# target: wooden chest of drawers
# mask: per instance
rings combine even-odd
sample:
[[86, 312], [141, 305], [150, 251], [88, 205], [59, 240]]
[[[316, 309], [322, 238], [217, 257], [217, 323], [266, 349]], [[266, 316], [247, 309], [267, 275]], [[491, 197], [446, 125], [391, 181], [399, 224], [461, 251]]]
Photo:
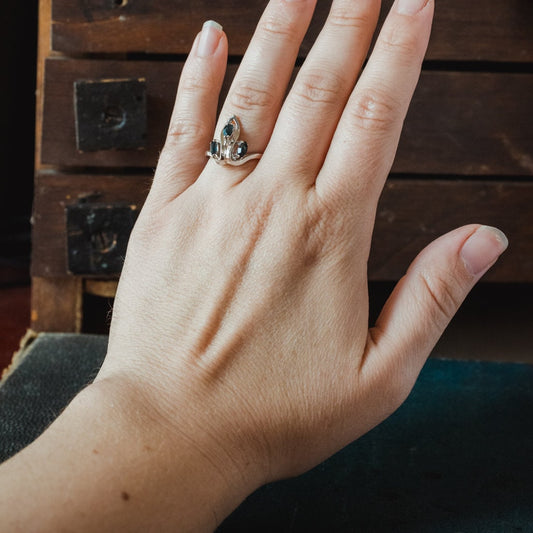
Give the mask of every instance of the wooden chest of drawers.
[[[39, 331], [82, 331], [82, 304], [85, 293], [113, 296], [129, 231], [147, 192], [167, 128], [180, 71], [192, 41], [205, 19], [212, 18], [223, 24], [231, 45], [226, 91], [267, 0], [213, 2], [202, 0], [42, 0], [40, 4], [40, 37], [37, 106], [37, 147], [33, 229], [33, 282], [32, 327]], [[398, 280], [418, 251], [435, 237], [459, 225], [475, 221], [500, 227], [509, 236], [511, 248], [486, 278], [498, 282], [533, 282], [533, 5], [530, 0], [448, 0], [437, 4], [434, 29], [421, 80], [406, 122], [396, 160], [380, 203], [369, 267], [370, 280]], [[315, 18], [300, 52], [304, 59], [328, 12], [331, 0], [319, 0]], [[386, 14], [392, 2], [384, 0], [382, 10]]]

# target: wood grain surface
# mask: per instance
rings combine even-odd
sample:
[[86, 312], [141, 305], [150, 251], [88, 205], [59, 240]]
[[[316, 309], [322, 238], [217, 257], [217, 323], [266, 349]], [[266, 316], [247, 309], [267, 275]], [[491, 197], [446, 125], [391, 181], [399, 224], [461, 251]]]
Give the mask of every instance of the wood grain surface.
[[82, 301], [83, 297], [82, 288], [82, 278], [68, 277], [61, 277], [32, 277], [31, 311], [31, 327], [33, 331], [62, 332], [70, 332], [77, 333], [81, 331], [82, 321]]
[[[267, 1], [230, 0], [215, 2], [208, 0], [53, 0], [52, 25], [52, 49], [70, 54], [140, 52], [175, 54], [186, 54], [206, 18], [214, 19], [223, 25], [229, 37], [231, 55], [243, 55]], [[530, 0], [448, 0], [437, 4], [433, 33], [427, 56], [429, 60], [503, 61], [524, 62], [533, 61], [533, 48], [532, 44], [533, 4]], [[332, 0], [318, 1], [313, 21], [300, 53], [306, 55], [324, 23]], [[382, 6], [381, 22], [392, 4], [392, 0], [384, 0]]]
[[[390, 178], [387, 183], [379, 205], [369, 269], [370, 280], [398, 280], [419, 251], [436, 237], [461, 225], [472, 223], [482, 223], [499, 227], [509, 236], [511, 247], [486, 278], [495, 281], [533, 282], [533, 212], [530, 208], [533, 203], [533, 183], [478, 181], [456, 181]], [[105, 203], [136, 202], [141, 207], [151, 181], [151, 175], [76, 175], [51, 173], [38, 176], [35, 196], [33, 276], [46, 277], [66, 276], [66, 249], [65, 206], [77, 202], [80, 196], [92, 196]]]

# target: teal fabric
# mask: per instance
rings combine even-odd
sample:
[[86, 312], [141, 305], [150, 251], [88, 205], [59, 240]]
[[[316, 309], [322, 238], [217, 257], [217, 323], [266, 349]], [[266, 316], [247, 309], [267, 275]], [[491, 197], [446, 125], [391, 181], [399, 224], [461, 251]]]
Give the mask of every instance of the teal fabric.
[[[246, 532], [423, 533], [492, 533], [533, 532], [533, 365], [466, 362], [429, 359], [410, 397], [396, 413], [379, 426], [310, 472], [297, 478], [270, 484], [250, 496], [218, 529], [218, 533]], [[72, 397], [93, 378], [104, 358], [107, 337], [79, 335], [44, 335], [37, 339], [16, 371], [0, 388], [0, 460], [5, 459], [30, 442], [57, 416]]]
[[434, 533], [492, 533], [533, 532], [533, 367], [528, 365], [447, 361], [429, 359], [409, 398], [396, 413], [379, 426], [306, 475], [264, 487], [251, 496], [219, 529], [219, 533], [239, 531], [267, 532]]

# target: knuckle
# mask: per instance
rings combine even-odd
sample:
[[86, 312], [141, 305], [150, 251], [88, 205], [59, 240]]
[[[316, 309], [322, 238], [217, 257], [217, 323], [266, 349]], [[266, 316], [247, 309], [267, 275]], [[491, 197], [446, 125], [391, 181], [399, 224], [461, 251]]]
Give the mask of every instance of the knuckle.
[[298, 22], [296, 19], [280, 19], [278, 12], [274, 15], [266, 16], [258, 25], [258, 33], [261, 38], [266, 39], [269, 43], [273, 41], [278, 42], [280, 38], [285, 42], [290, 43], [299, 43]]
[[295, 85], [293, 89], [294, 96], [305, 104], [317, 105], [315, 104], [337, 105], [343, 93], [343, 89], [346, 84], [344, 80], [339, 75], [329, 72], [324, 72], [314, 71], [305, 74]]
[[425, 290], [426, 296], [426, 300], [430, 302], [426, 307], [429, 317], [436, 326], [440, 329], [445, 327], [453, 316], [460, 305], [462, 300], [461, 292], [456, 280], [452, 279], [451, 275], [443, 273], [429, 273], [423, 270], [418, 272], [418, 276], [421, 283]]
[[258, 83], [242, 80], [231, 93], [230, 100], [231, 106], [240, 110], [261, 109], [272, 109], [275, 104], [275, 99], [274, 92], [266, 88], [261, 88]]
[[179, 84], [179, 93], [195, 96], [198, 92], [205, 93], [209, 93], [213, 90], [213, 86], [215, 83], [215, 76], [211, 69], [206, 67], [196, 61], [193, 61], [186, 64], [182, 73]]
[[399, 105], [389, 93], [383, 90], [374, 88], [364, 90], [357, 92], [352, 103], [348, 107], [352, 123], [358, 128], [366, 131], [375, 132], [386, 132], [390, 130], [398, 120], [398, 113]]
[[172, 119], [169, 128], [166, 144], [171, 146], [178, 143], [189, 142], [193, 142], [200, 139], [204, 139], [210, 136], [211, 132], [203, 122], [187, 117], [180, 116]]
[[199, 91], [203, 93], [209, 91], [212, 86], [210, 79], [200, 75], [190, 75], [185, 77], [181, 81], [180, 88], [181, 94], [193, 95], [198, 94]]
[[342, 6], [332, 8], [332, 9], [329, 15], [327, 23], [332, 26], [335, 27], [349, 28], [357, 30], [365, 30], [371, 27], [375, 24], [375, 19], [376, 17], [372, 11], [365, 10], [354, 13], [353, 2], [348, 5]]
[[403, 26], [394, 25], [381, 35], [378, 42], [378, 46], [384, 51], [389, 54], [394, 54], [396, 62], [402, 58], [405, 58], [405, 62], [412, 62], [414, 58], [418, 57], [418, 53], [420, 49], [420, 42], [417, 34], [408, 30]]

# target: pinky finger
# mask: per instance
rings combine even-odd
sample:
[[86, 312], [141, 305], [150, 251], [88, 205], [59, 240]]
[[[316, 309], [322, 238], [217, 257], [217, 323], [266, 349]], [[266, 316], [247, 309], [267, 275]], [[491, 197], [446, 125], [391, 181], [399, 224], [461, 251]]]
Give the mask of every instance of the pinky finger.
[[220, 25], [212, 21], [207, 21], [196, 38], [189, 56], [183, 68], [165, 145], [161, 154], [150, 195], [157, 196], [159, 201], [170, 201], [180, 194], [196, 180], [207, 162], [205, 153], [213, 134], [219, 97], [226, 69], [228, 48], [226, 37]]

